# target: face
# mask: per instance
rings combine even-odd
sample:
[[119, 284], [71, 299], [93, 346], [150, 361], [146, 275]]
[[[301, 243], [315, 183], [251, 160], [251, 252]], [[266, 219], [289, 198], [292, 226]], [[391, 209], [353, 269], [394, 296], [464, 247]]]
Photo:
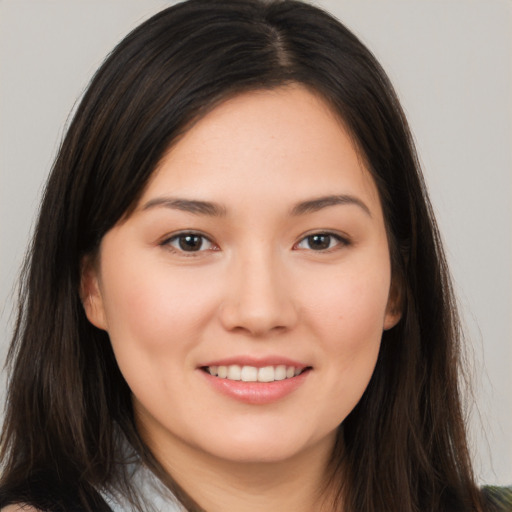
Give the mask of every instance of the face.
[[102, 241], [97, 262], [87, 266], [83, 276], [84, 303], [90, 322], [108, 332], [119, 367], [132, 391], [137, 422], [148, 443], [171, 452], [185, 446], [197, 454], [224, 461], [274, 461], [287, 459], [332, 443], [337, 428], [358, 402], [374, 370], [383, 330], [391, 328], [400, 318], [389, 297], [391, 278], [389, 251], [383, 216], [376, 187], [342, 124], [319, 98], [298, 85], [267, 91], [244, 93], [216, 107], [169, 150], [147, 186], [133, 214], [110, 230]]

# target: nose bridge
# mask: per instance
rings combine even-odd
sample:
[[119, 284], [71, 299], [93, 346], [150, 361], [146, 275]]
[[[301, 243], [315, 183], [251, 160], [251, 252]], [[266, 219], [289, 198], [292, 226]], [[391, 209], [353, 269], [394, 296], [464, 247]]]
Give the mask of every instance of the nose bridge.
[[231, 266], [227, 284], [228, 288], [222, 310], [222, 319], [225, 326], [230, 330], [237, 329], [247, 331], [254, 335], [259, 335], [276, 330], [281, 330], [291, 327], [296, 320], [296, 312], [286, 271], [282, 257], [267, 243], [258, 243], [246, 248], [238, 253]]

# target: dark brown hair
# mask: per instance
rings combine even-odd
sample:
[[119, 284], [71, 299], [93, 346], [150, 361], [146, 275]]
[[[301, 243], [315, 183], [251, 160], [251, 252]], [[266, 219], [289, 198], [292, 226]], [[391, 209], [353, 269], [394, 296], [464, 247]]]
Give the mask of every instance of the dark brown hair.
[[[86, 321], [79, 294], [81, 260], [96, 251], [105, 233], [133, 208], [163, 154], [195, 120], [223, 100], [243, 91], [272, 88], [299, 82], [324, 98], [345, 123], [377, 184], [385, 217], [391, 254], [394, 285], [401, 297], [403, 317], [397, 326], [384, 333], [376, 369], [361, 400], [339, 429], [339, 446], [332, 455], [332, 481], [347, 512], [408, 511], [437, 512], [481, 510], [468, 455], [458, 381], [460, 329], [448, 270], [407, 123], [391, 84], [375, 58], [348, 29], [324, 11], [299, 1], [221, 0], [190, 0], [162, 11], [134, 30], [114, 49], [94, 77], [72, 121], [50, 175], [22, 281], [19, 315], [9, 354], [11, 372], [1, 450], [4, 468], [0, 484], [4, 497], [0, 505], [20, 499], [44, 510], [66, 510], [63, 488], [71, 490], [85, 510], [102, 510], [93, 489], [119, 485], [129, 488], [120, 462], [120, 431], [191, 510], [200, 509], [162, 470], [135, 430], [130, 390], [120, 373], [106, 334]], [[41, 497], [34, 492], [42, 481], [48, 490]]]

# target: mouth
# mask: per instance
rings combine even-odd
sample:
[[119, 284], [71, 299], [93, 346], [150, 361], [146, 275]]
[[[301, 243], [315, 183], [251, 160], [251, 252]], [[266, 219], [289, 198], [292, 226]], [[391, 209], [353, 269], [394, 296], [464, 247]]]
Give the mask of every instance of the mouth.
[[245, 365], [243, 366], [234, 364], [232, 365], [214, 365], [201, 367], [202, 370], [211, 376], [232, 381], [252, 382], [269, 383], [278, 381], [282, 381], [294, 378], [311, 369], [311, 367], [302, 367], [282, 365], [271, 365], [260, 367]]
[[242, 403], [252, 405], [264, 405], [276, 403], [292, 395], [308, 381], [308, 377], [314, 368], [280, 356], [255, 359], [251, 357], [243, 356], [216, 361], [212, 361], [197, 367], [204, 376], [207, 382], [212, 388], [223, 395]]

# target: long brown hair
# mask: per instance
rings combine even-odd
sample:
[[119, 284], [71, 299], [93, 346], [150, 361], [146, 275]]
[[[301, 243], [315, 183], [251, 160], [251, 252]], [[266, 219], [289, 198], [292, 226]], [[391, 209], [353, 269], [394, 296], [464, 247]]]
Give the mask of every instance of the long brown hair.
[[[92, 326], [86, 319], [79, 296], [80, 263], [85, 255], [95, 253], [105, 233], [133, 208], [163, 154], [192, 123], [221, 101], [243, 91], [275, 87], [289, 83], [301, 83], [323, 97], [347, 126], [379, 189], [389, 239], [393, 276], [404, 309], [401, 322], [383, 335], [377, 367], [361, 400], [339, 428], [339, 446], [332, 455], [332, 481], [346, 512], [407, 511], [437, 512], [481, 510], [469, 460], [459, 388], [460, 326], [444, 253], [404, 114], [388, 78], [374, 57], [348, 29], [324, 11], [299, 1], [227, 0], [190, 0], [162, 11], [133, 31], [116, 47], [93, 78], [64, 139], [47, 184], [38, 221], [22, 279], [18, 318], [9, 353], [10, 379], [1, 450], [4, 468], [0, 488], [8, 500], [21, 500], [45, 510], [55, 510], [62, 489], [71, 489], [86, 510], [103, 510], [93, 490], [118, 486], [131, 490], [121, 462], [120, 431], [190, 510], [200, 509], [162, 470], [140, 439], [134, 424], [130, 390], [120, 373], [106, 333]], [[26, 482], [45, 482], [46, 498], [35, 494], [36, 483], [27, 491]], [[343, 463], [344, 479], [339, 474]]]

